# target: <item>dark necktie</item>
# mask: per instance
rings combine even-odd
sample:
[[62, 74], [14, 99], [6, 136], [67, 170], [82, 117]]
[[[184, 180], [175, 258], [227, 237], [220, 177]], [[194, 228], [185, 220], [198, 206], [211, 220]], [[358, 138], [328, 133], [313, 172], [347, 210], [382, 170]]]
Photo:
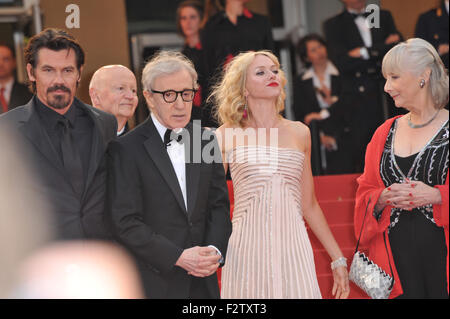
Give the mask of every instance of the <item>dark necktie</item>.
[[1, 88], [0, 91], [0, 115], [2, 112], [5, 113], [8, 111], [8, 104], [4, 95], [5, 88]]
[[174, 133], [173, 130], [169, 129], [167, 129], [164, 135], [164, 143], [166, 148], [166, 150], [169, 145], [170, 147], [170, 142], [173, 140], [181, 144], [183, 143], [181, 134]]
[[69, 177], [71, 183], [76, 193], [81, 196], [83, 192], [84, 188], [84, 177], [82, 165], [81, 158], [79, 153], [75, 147], [72, 135], [69, 121], [65, 118], [58, 120], [58, 124], [62, 125], [61, 144], [61, 148], [63, 163], [65, 169]]

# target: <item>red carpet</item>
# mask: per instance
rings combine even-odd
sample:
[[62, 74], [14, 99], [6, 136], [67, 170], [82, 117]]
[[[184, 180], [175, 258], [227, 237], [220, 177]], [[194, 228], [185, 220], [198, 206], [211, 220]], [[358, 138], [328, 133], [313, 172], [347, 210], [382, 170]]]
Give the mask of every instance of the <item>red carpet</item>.
[[[354, 199], [357, 187], [356, 179], [360, 174], [353, 174], [351, 175], [335, 175], [314, 177], [315, 191], [316, 197], [322, 209], [331, 230], [350, 266], [356, 244], [353, 228], [353, 219]], [[333, 284], [333, 279], [330, 267], [331, 260], [322, 245], [308, 227], [308, 232], [314, 252], [316, 269], [320, 288], [323, 298], [329, 299], [333, 297], [331, 293]], [[367, 295], [352, 283], [350, 284], [351, 292], [349, 298], [355, 299], [368, 298]], [[228, 183], [231, 207], [231, 217], [233, 208], [233, 192], [231, 180]], [[219, 270], [219, 285], [220, 283], [220, 268]]]
[[[344, 255], [347, 259], [349, 266], [352, 260], [354, 251], [356, 244], [353, 227], [354, 202], [357, 186], [356, 178], [361, 174], [354, 174], [350, 175], [335, 175], [314, 177], [315, 191], [317, 199], [328, 222], [330, 228]], [[331, 293], [333, 285], [333, 279], [330, 264], [331, 261], [326, 251], [311, 231], [308, 228], [308, 232], [314, 252], [316, 268], [319, 284], [323, 298], [333, 298]], [[349, 298], [354, 299], [368, 298], [367, 295], [352, 283], [350, 283], [351, 292]]]

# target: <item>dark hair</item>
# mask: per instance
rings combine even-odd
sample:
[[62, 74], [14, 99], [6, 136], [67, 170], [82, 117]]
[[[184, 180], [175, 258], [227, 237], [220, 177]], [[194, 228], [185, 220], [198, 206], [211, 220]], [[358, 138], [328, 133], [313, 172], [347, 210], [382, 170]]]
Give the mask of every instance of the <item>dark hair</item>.
[[199, 1], [195, 0], [185, 0], [178, 5], [176, 13], [176, 20], [177, 30], [180, 35], [184, 36], [181, 26], [180, 21], [181, 8], [182, 9], [186, 7], [191, 7], [195, 9], [198, 13], [199, 14], [200, 22], [201, 23], [203, 19], [204, 8], [202, 4]]
[[299, 41], [296, 48], [297, 48], [297, 52], [302, 62], [306, 67], [310, 67], [311, 63], [307, 60], [307, 43], [311, 41], [316, 41], [327, 47], [326, 40], [325, 42], [324, 38], [317, 34], [308, 34], [299, 40]]
[[[31, 65], [33, 69], [37, 66], [38, 61], [38, 53], [40, 49], [45, 48], [55, 51], [58, 51], [70, 49], [74, 50], [76, 57], [77, 70], [80, 72], [81, 68], [84, 64], [85, 60], [85, 55], [83, 50], [75, 38], [64, 30], [52, 28], [48, 28], [33, 36], [30, 40], [24, 51], [25, 59], [25, 63]], [[36, 91], [35, 83], [30, 81], [30, 87], [34, 93]]]

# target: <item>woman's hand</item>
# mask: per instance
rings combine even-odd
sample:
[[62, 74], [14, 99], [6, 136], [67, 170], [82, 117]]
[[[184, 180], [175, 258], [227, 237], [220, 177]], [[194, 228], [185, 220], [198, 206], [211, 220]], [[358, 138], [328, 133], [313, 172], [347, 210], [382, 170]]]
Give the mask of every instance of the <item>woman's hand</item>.
[[346, 267], [342, 266], [338, 267], [333, 270], [333, 276], [334, 282], [332, 290], [332, 295], [335, 296], [335, 299], [347, 299], [349, 295], [350, 291], [349, 285], [348, 272]]
[[396, 203], [395, 207], [410, 210], [414, 208], [423, 206], [431, 204], [440, 204], [442, 201], [441, 194], [439, 190], [420, 181], [411, 181], [407, 180], [406, 184], [402, 184], [404, 188], [408, 191], [408, 199], [402, 202]]
[[380, 196], [376, 205], [375, 206], [375, 210], [380, 211], [384, 209], [387, 205], [405, 210], [411, 210], [414, 208], [424, 206], [430, 204], [440, 204], [442, 200], [439, 190], [424, 183], [419, 181], [414, 181], [406, 180], [406, 182], [401, 184], [395, 183], [384, 189]]
[[412, 187], [410, 185], [409, 188], [403, 187], [406, 184], [394, 183], [382, 191], [375, 206], [375, 211], [381, 211], [387, 206], [397, 207], [398, 204], [409, 200], [410, 196], [409, 194]]

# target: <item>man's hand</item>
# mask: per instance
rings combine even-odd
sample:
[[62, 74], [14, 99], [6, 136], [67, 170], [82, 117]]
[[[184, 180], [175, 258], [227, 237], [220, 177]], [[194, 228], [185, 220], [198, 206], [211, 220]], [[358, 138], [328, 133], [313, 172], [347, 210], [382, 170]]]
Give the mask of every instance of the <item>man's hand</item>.
[[186, 249], [185, 249], [177, 261], [175, 265], [180, 267], [186, 270], [189, 275], [200, 277], [204, 277], [212, 275], [216, 271], [219, 266], [219, 262], [221, 256], [217, 254], [215, 249], [211, 247], [201, 247], [198, 246]]
[[357, 47], [357, 48], [350, 50], [348, 53], [349, 56], [355, 58], [359, 58], [363, 57], [361, 55], [361, 47]]
[[387, 45], [399, 42], [400, 40], [400, 36], [397, 34], [392, 34], [390, 35], [386, 38], [385, 43]]
[[438, 52], [440, 56], [441, 56], [449, 52], [449, 44], [440, 44], [438, 48]]
[[335, 138], [331, 136], [326, 135], [322, 135], [320, 136], [321, 144], [329, 151], [336, 150], [337, 148], [337, 143]]
[[308, 125], [314, 120], [322, 120], [322, 117], [320, 113], [318, 112], [311, 112], [304, 117], [304, 121], [306, 125]]

